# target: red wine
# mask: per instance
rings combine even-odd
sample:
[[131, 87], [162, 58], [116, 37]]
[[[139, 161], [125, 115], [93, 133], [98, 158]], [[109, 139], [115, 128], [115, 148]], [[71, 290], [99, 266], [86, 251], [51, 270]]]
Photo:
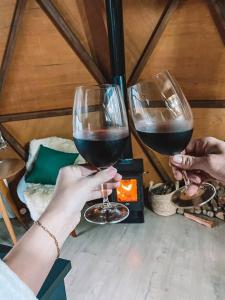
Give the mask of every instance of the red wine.
[[117, 162], [124, 151], [128, 140], [128, 133], [123, 131], [116, 131], [101, 130], [91, 133], [83, 133], [77, 137], [74, 137], [74, 142], [79, 152], [84, 158], [88, 162], [98, 168], [104, 168], [112, 165]]
[[159, 127], [157, 132], [157, 127], [152, 130], [154, 128], [144, 128], [142, 129], [140, 128], [137, 130], [138, 134], [144, 143], [152, 149], [162, 154], [167, 155], [173, 155], [179, 153], [185, 149], [189, 142], [192, 136], [193, 129], [183, 128], [178, 128], [177, 132], [175, 129], [176, 128], [172, 128], [164, 126], [163, 127]]

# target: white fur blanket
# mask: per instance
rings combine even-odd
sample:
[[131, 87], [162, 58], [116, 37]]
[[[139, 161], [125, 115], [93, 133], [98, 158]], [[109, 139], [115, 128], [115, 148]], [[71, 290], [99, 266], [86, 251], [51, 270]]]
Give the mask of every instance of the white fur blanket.
[[[23, 193], [25, 202], [30, 212], [32, 220], [37, 220], [45, 210], [51, 201], [54, 190], [54, 186], [52, 185], [34, 184], [30, 183], [26, 183], [25, 188]], [[30, 170], [35, 159], [36, 159], [40, 145], [43, 145], [52, 149], [70, 153], [78, 153], [73, 141], [71, 140], [55, 137], [50, 137], [43, 139], [35, 139], [30, 142], [29, 157], [26, 166], [27, 170]], [[85, 163], [85, 160], [79, 155], [74, 164], [80, 164]]]

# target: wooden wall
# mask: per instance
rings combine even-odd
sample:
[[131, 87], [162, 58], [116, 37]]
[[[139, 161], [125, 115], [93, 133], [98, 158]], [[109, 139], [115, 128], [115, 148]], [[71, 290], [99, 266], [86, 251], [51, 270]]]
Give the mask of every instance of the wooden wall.
[[[0, 115], [49, 109], [71, 107], [73, 102], [74, 87], [79, 84], [95, 82], [94, 78], [75, 54], [37, 3], [33, 0], [28, 0], [17, 38], [17, 42], [12, 60], [0, 98]], [[169, 69], [180, 83], [188, 99], [195, 100], [203, 99], [210, 100], [225, 100], [225, 56], [224, 45], [210, 13], [207, 1], [203, 0], [181, 0], [178, 7], [171, 17], [167, 26], [140, 76], [142, 80], [163, 69]], [[53, 1], [59, 9], [88, 52], [99, 66], [107, 78], [110, 74], [104, 1], [98, 0], [68, 0], [62, 1], [57, 0]], [[160, 0], [124, 0], [124, 19], [126, 66], [126, 74], [128, 79], [137, 62], [165, 6], [166, 1]], [[61, 116], [42, 119], [10, 122], [4, 124], [10, 133], [23, 145], [33, 138], [45, 137], [54, 135], [71, 138], [71, 116]], [[212, 135], [221, 139], [225, 139], [225, 109], [207, 108], [193, 108], [195, 122], [194, 137]], [[16, 0], [0, 0], [0, 60], [2, 57], [9, 29], [10, 23]], [[148, 161], [139, 145], [133, 137], [133, 149], [135, 157], [143, 157], [145, 164], [145, 170], [149, 172], [145, 177], [145, 183], [152, 179], [159, 182], [159, 177]], [[167, 158], [157, 155], [165, 168], [169, 172]], [[9, 152], [3, 152], [0, 156], [7, 156]], [[16, 156], [14, 152], [10, 150], [10, 156]]]

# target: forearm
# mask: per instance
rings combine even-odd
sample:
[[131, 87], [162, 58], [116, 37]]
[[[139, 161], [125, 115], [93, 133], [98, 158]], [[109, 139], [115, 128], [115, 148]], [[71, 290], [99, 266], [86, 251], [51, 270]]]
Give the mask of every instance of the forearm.
[[[52, 238], [38, 225], [34, 224], [25, 234], [14, 247], [4, 259], [5, 263], [33, 290], [35, 294], [37, 294], [48, 274], [57, 256], [57, 248], [53, 238]], [[56, 238], [59, 244], [59, 247], [61, 247], [73, 228], [70, 219], [62, 213], [49, 210], [47, 210], [39, 220]]]

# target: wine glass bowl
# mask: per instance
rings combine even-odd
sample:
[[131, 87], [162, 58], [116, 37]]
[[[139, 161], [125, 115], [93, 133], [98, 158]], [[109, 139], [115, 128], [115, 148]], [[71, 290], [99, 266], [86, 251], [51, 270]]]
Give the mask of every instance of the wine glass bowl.
[[[119, 160], [125, 149], [129, 136], [128, 124], [125, 106], [120, 92], [120, 88], [116, 85], [110, 84], [101, 85], [81, 86], [76, 88], [73, 111], [73, 134], [74, 142], [79, 152], [84, 158], [89, 163], [99, 170], [101, 170], [113, 165]], [[85, 218], [90, 222], [99, 224], [112, 223], [116, 223], [122, 221], [128, 216], [129, 212], [128, 208], [122, 204], [109, 202], [108, 198], [102, 185], [103, 203], [92, 206], [85, 211]]]
[[[191, 110], [186, 99], [183, 94], [178, 95], [171, 82], [168, 72], [163, 72], [163, 76], [161, 73], [153, 77], [153, 81], [143, 81], [129, 88], [128, 90], [131, 112], [136, 130], [139, 136], [146, 145], [152, 149], [164, 155], [173, 155], [179, 153], [185, 149], [191, 138], [193, 130], [193, 118]], [[162, 80], [162, 76], [164, 77], [164, 81]]]

